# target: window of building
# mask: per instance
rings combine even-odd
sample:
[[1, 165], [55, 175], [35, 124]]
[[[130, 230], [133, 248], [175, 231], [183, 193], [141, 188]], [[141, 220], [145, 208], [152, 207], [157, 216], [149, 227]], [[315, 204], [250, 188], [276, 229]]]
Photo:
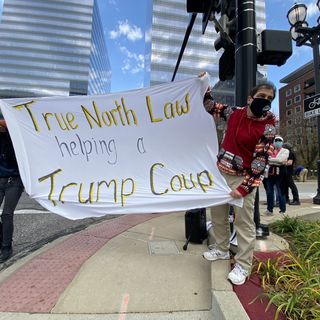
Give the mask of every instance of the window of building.
[[70, 96], [79, 95], [87, 95], [88, 86], [88, 82], [86, 81], [70, 80], [70, 85], [69, 94]]
[[299, 84], [295, 85], [293, 89], [294, 93], [299, 92], [301, 90], [301, 86], [302, 85]]
[[292, 125], [292, 120], [287, 120], [287, 125], [290, 126]]
[[290, 96], [292, 93], [292, 89], [288, 89], [287, 91], [286, 89], [286, 97]]
[[315, 84], [315, 82], [314, 78], [313, 78], [306, 80], [304, 83], [304, 88], [307, 88]]
[[287, 107], [292, 105], [292, 99], [290, 99], [286, 101], [286, 105]]
[[292, 114], [292, 109], [288, 110], [287, 111], [286, 113], [288, 117], [289, 116]]
[[295, 108], [295, 113], [300, 113], [301, 111], [301, 105], [297, 106]]
[[301, 95], [298, 95], [294, 97], [294, 103], [297, 103], [301, 101]]

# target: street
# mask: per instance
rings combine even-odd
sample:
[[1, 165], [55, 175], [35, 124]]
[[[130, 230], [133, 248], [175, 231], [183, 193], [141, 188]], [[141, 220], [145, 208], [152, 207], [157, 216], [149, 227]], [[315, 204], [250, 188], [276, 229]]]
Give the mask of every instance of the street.
[[[315, 179], [313, 180], [309, 180], [306, 182], [299, 182], [295, 181], [295, 183], [298, 189], [300, 199], [303, 200], [311, 199], [316, 195], [317, 191], [317, 180]], [[266, 201], [266, 194], [264, 189], [262, 185], [259, 189], [260, 193], [260, 201]], [[292, 195], [290, 190], [289, 193], [290, 200], [292, 200]]]
[[88, 226], [105, 220], [114, 218], [120, 215], [107, 215], [103, 217], [95, 218], [90, 218], [75, 220], [71, 220], [50, 212], [46, 210], [35, 201], [29, 198], [27, 194], [23, 193], [15, 212], [14, 221], [13, 250], [13, 255], [10, 259], [0, 266], [0, 270], [6, 268], [19, 259], [40, 248], [44, 245], [58, 238], [84, 229]]

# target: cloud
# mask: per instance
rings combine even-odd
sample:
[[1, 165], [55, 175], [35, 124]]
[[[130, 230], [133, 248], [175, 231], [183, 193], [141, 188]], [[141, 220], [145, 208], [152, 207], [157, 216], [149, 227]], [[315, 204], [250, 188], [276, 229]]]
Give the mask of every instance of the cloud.
[[109, 35], [111, 39], [115, 39], [124, 36], [129, 40], [133, 42], [137, 40], [139, 40], [143, 38], [143, 34], [140, 28], [135, 25], [130, 25], [127, 19], [124, 21], [119, 21], [117, 30], [113, 30], [109, 32]]
[[293, 44], [293, 52], [292, 57], [299, 58], [304, 57], [311, 54], [312, 51], [309, 46], [304, 46], [298, 47]]
[[319, 10], [316, 4], [317, 3], [312, 3], [314, 2], [310, 3], [307, 6], [307, 10], [308, 18], [312, 17], [318, 14], [319, 14]]
[[119, 5], [117, 1], [118, 0], [108, 0], [108, 4], [111, 8], [112, 6], [114, 11], [115, 10], [116, 12], [120, 12]]
[[131, 52], [126, 47], [122, 46], [121, 45], [120, 50], [126, 57], [124, 61], [124, 66], [121, 68], [123, 73], [127, 73], [128, 72], [132, 74], [136, 74], [144, 70], [144, 59], [145, 59], [144, 55]]

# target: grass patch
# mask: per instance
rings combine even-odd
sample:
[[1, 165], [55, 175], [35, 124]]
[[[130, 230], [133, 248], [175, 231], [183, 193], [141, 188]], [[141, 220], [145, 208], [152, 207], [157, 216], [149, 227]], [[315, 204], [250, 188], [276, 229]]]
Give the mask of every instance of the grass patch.
[[297, 218], [293, 218], [285, 217], [285, 218], [270, 225], [271, 231], [286, 239], [290, 247], [289, 251], [284, 253], [284, 255], [277, 258], [264, 261], [255, 260], [253, 272], [257, 272], [261, 279], [262, 286], [264, 290], [264, 296], [267, 296], [269, 300], [268, 308], [272, 303], [278, 308], [274, 319], [278, 319], [280, 312], [284, 313], [288, 320], [311, 320], [320, 319], [320, 221], [307, 221]]

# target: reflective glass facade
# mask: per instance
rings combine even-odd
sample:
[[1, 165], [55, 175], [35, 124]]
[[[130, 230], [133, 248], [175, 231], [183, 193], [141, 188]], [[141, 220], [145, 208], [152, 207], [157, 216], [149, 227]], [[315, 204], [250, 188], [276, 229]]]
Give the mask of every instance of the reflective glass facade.
[[[0, 26], [0, 97], [16, 97], [62, 95], [96, 93], [105, 93], [111, 87], [106, 84], [104, 88], [100, 85], [94, 86], [94, 75], [98, 74], [96, 70], [100, 65], [97, 58], [91, 58], [94, 54], [94, 48], [101, 48], [101, 44], [93, 44], [93, 39], [101, 40], [93, 25], [99, 26], [93, 16], [94, 0], [4, 0], [2, 16]], [[105, 69], [109, 68], [108, 59], [103, 59], [107, 61]]]
[[107, 48], [105, 42], [104, 35], [99, 12], [99, 10], [96, 0], [93, 9], [92, 34], [92, 40], [90, 58], [89, 82], [88, 87], [88, 94], [98, 94], [107, 93], [111, 91], [111, 68], [109, 60]]
[[[190, 17], [186, 11], [186, 0], [153, 0], [151, 7], [149, 20], [150, 26], [148, 34], [150, 38], [150, 80], [146, 74], [145, 81], [145, 85], [153, 85], [165, 82], [170, 82], [173, 74], [180, 50], [185, 34], [186, 29], [189, 23]], [[209, 22], [205, 33], [206, 34], [202, 35], [202, 15], [198, 14], [197, 18], [192, 31], [176, 76], [176, 80], [194, 76], [205, 70], [210, 73], [212, 85], [218, 82], [218, 71], [219, 59], [222, 51], [215, 51], [213, 44], [218, 35], [214, 27], [212, 22]], [[256, 11], [257, 31], [265, 30], [265, 0], [256, 0]], [[266, 74], [266, 67], [259, 68], [259, 72]]]

